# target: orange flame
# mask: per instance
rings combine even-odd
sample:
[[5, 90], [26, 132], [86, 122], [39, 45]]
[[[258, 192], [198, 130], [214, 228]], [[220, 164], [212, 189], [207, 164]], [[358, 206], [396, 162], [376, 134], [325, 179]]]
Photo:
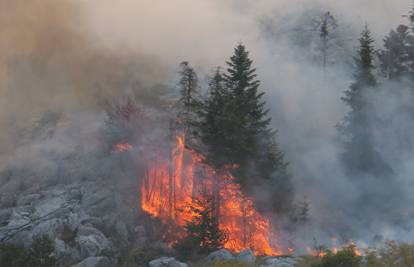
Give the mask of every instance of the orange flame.
[[150, 163], [141, 186], [141, 208], [153, 217], [159, 219], [164, 223], [175, 227], [175, 235], [178, 240], [170, 240], [172, 243], [176, 242], [181, 238], [185, 237], [184, 226], [195, 217], [192, 207], [197, 204], [194, 200], [201, 197], [200, 191], [213, 197], [218, 206], [219, 228], [227, 233], [228, 237], [224, 247], [234, 252], [239, 252], [246, 248], [252, 249], [256, 255], [281, 255], [278, 244], [270, 244], [270, 222], [254, 209], [253, 201], [243, 194], [239, 185], [234, 182], [234, 177], [227, 171], [218, 171], [202, 162], [204, 158], [199, 154], [185, 147], [185, 135], [179, 135], [170, 155], [167, 154], [167, 159], [156, 159]]
[[[346, 243], [343, 246], [344, 249], [350, 249], [354, 252], [356, 256], [361, 256], [363, 255], [360, 249], [359, 250], [355, 243], [356, 242], [351, 241]], [[310, 255], [316, 257], [323, 257], [327, 255], [327, 250], [315, 249], [313, 249], [309, 247], [307, 247], [307, 250]], [[331, 239], [332, 241], [332, 247], [330, 250], [331, 253], [335, 255], [337, 254], [339, 250], [338, 249], [336, 236]]]
[[117, 152], [125, 152], [131, 150], [132, 150], [133, 146], [131, 144], [127, 143], [119, 143], [115, 145], [114, 151]]

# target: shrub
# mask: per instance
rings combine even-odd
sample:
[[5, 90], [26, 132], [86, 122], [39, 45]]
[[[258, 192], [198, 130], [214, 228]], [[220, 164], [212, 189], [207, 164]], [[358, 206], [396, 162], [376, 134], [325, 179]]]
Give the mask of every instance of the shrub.
[[385, 247], [379, 251], [379, 257], [384, 265], [384, 266], [401, 267], [410, 267], [414, 266], [414, 245], [403, 243], [399, 244], [394, 241], [388, 241]]
[[71, 230], [73, 229], [69, 227], [71, 226], [66, 225], [65, 224], [61, 233], [61, 240], [62, 240], [69, 245], [69, 246], [74, 247], [76, 243], [76, 238], [78, 231], [77, 229]]
[[11, 244], [1, 244], [0, 247], [0, 266], [15, 267], [29, 266], [28, 265], [28, 254], [26, 250], [23, 246], [19, 246]]
[[29, 250], [29, 265], [33, 267], [35, 266], [38, 267], [53, 267], [57, 266], [57, 260], [52, 254], [54, 250], [54, 242], [46, 235], [42, 235], [44, 236], [39, 237], [34, 240], [30, 249]]
[[316, 267], [357, 267], [361, 266], [362, 258], [361, 256], [357, 256], [356, 254], [353, 246], [349, 246], [351, 247], [346, 247], [342, 250], [335, 254], [330, 251], [328, 251], [326, 255], [322, 257], [321, 262], [318, 264], [312, 266]]

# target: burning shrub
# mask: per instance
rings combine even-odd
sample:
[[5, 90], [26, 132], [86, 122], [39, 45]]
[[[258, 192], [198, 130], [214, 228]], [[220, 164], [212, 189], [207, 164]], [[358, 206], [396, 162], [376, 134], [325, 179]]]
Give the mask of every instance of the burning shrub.
[[221, 249], [227, 241], [228, 237], [227, 233], [219, 228], [218, 216], [216, 214], [216, 208], [214, 206], [212, 197], [206, 197], [203, 199], [199, 199], [195, 201], [195, 205], [190, 209], [195, 214], [192, 220], [187, 224], [186, 228], [187, 236], [175, 245], [175, 248], [179, 256], [183, 259], [187, 259], [199, 254], [207, 254], [215, 250]]

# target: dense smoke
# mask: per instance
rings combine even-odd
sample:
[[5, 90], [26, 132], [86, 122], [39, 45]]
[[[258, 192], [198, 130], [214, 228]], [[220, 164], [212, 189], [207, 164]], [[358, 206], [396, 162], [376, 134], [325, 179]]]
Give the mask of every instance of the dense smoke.
[[[100, 128], [104, 122], [101, 106], [104, 100], [133, 95], [138, 97], [140, 105], [154, 107], [164, 87], [175, 88], [177, 65], [184, 60], [190, 61], [203, 80], [215, 66], [222, 66], [238, 42], [245, 43], [255, 62], [273, 121], [273, 125], [278, 131], [278, 139], [290, 162], [289, 171], [293, 175], [298, 202], [305, 197], [310, 201], [311, 224], [309, 232], [297, 239], [310, 240], [315, 236], [323, 242], [334, 236], [371, 242], [375, 236], [381, 235], [385, 238], [413, 241], [412, 230], [414, 226], [411, 192], [414, 188], [410, 178], [413, 168], [412, 150], [395, 146], [395, 140], [406, 140], [412, 144], [412, 118], [407, 107], [412, 102], [404, 93], [410, 89], [404, 84], [385, 84], [373, 103], [377, 118], [395, 118], [387, 130], [375, 137], [376, 146], [386, 160], [393, 168], [394, 173], [390, 179], [377, 179], [373, 177], [348, 177], [339, 159], [341, 153], [335, 126], [343, 117], [347, 109], [340, 99], [352, 80], [352, 62], [359, 33], [366, 22], [370, 26], [376, 38], [376, 47], [381, 48], [383, 36], [402, 22], [411, 5], [409, 0], [358, 1], [308, 0], [284, 1], [201, 1], [179, 0], [170, 2], [143, 0], [138, 1], [126, 0], [115, 4], [109, 0], [84, 1], [20, 0], [0, 0], [0, 108], [0, 155], [3, 172], [18, 161], [27, 168], [42, 168], [50, 176], [58, 174], [58, 170], [50, 170], [59, 156], [44, 156], [46, 152], [60, 153], [96, 147]], [[320, 35], [311, 25], [326, 12], [330, 11], [338, 20], [335, 46], [329, 49], [327, 69], [323, 70], [313, 45]], [[40, 123], [45, 116], [52, 116], [53, 139], [25, 133]], [[390, 93], [389, 88], [399, 89], [400, 93]]]

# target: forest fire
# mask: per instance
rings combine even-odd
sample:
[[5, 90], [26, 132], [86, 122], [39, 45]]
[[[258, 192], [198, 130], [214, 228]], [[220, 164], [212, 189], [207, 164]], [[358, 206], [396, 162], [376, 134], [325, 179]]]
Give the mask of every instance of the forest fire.
[[270, 222], [255, 210], [252, 200], [248, 198], [242, 193], [239, 185], [235, 183], [233, 178], [229, 171], [219, 172], [202, 162], [203, 157], [185, 146], [185, 135], [178, 135], [171, 152], [167, 152], [164, 156], [150, 162], [141, 186], [141, 208], [153, 217], [174, 228], [173, 232], [165, 236], [167, 242], [173, 244], [186, 236], [184, 226], [196, 216], [193, 207], [198, 205], [196, 199], [211, 197], [217, 208], [220, 230], [225, 231], [228, 237], [224, 247], [234, 252], [239, 252], [246, 248], [252, 249], [256, 255], [281, 255], [278, 245], [270, 242], [271, 229]]

